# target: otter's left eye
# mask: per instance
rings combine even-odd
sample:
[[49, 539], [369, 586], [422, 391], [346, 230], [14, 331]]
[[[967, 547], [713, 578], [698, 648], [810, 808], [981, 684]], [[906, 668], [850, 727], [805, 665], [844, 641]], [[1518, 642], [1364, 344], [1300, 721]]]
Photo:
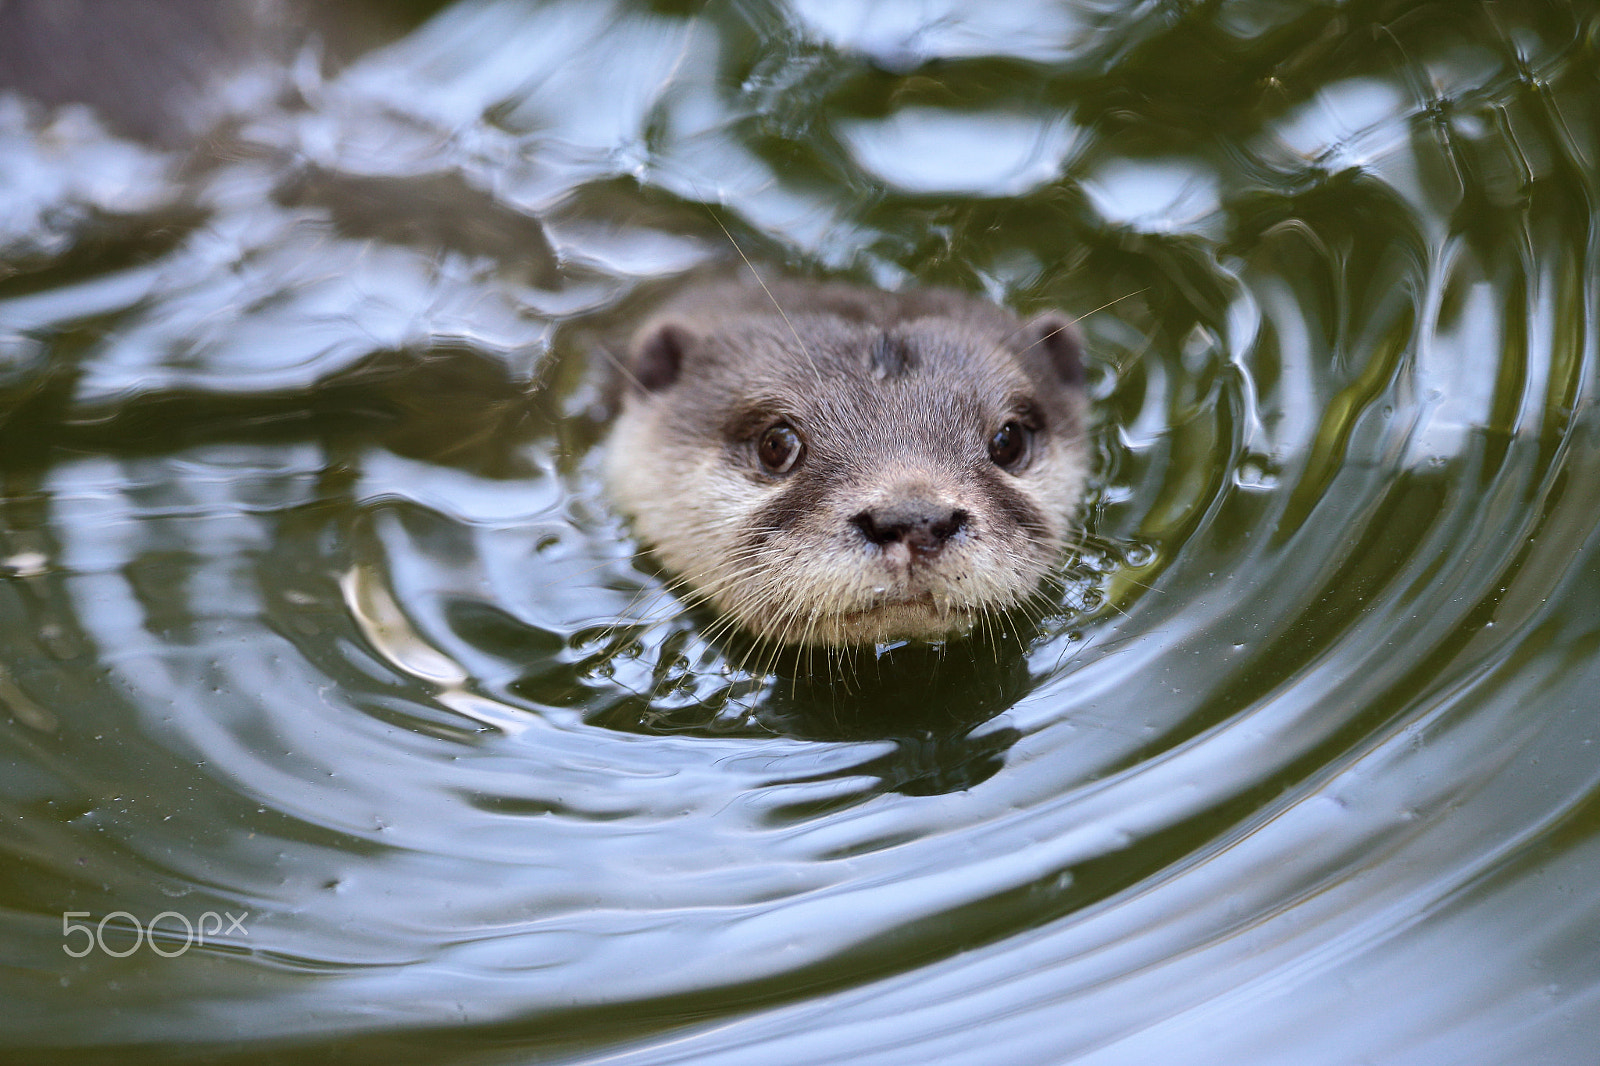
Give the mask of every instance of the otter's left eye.
[[1027, 458], [1030, 433], [1019, 421], [1011, 420], [1004, 424], [988, 441], [988, 452], [991, 459], [998, 466], [1009, 471], [1016, 471]]
[[765, 430], [758, 444], [758, 458], [767, 472], [776, 475], [787, 474], [798, 465], [804, 450], [804, 445], [798, 433], [786, 423], [778, 423]]

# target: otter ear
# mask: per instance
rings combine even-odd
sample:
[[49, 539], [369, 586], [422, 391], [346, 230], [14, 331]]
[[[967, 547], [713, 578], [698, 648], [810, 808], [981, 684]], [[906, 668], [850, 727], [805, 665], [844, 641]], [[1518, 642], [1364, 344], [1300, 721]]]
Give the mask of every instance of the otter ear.
[[1075, 387], [1084, 383], [1083, 350], [1082, 337], [1074, 321], [1059, 313], [1049, 312], [1032, 319], [1025, 331], [1024, 338], [1026, 346], [1035, 347], [1046, 356], [1064, 382]]
[[674, 320], [665, 320], [652, 323], [635, 338], [629, 362], [632, 375], [645, 390], [654, 392], [668, 387], [678, 379], [685, 356], [699, 339], [686, 325]]

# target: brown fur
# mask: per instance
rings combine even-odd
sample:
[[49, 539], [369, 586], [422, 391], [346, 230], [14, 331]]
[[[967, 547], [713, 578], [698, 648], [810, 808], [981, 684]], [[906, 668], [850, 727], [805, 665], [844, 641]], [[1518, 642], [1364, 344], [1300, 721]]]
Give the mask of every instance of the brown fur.
[[[1061, 555], [1086, 477], [1085, 410], [1077, 336], [1068, 321], [1052, 314], [1027, 324], [995, 305], [941, 289], [890, 294], [846, 285], [785, 282], [767, 292], [755, 285], [714, 284], [687, 291], [640, 327], [629, 350], [620, 412], [607, 444], [606, 479], [612, 495], [645, 543], [696, 592], [758, 636], [781, 643], [843, 645], [906, 638], [936, 639], [968, 631], [983, 617], [1018, 605], [1034, 592]], [[909, 500], [961, 515], [960, 531], [931, 548], [908, 541], [877, 543], [860, 528], [862, 512], [894, 513]], [[756, 453], [762, 433], [779, 420], [793, 426], [806, 441], [805, 456], [794, 472], [776, 476], [763, 470]], [[1026, 466], [1005, 470], [989, 457], [989, 440], [1008, 419], [1037, 424]]]

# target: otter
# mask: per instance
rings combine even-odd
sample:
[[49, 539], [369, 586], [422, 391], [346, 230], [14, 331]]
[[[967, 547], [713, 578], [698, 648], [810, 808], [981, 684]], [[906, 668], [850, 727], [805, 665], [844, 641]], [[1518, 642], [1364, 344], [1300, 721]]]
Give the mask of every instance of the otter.
[[841, 646], [956, 637], [1028, 601], [1057, 564], [1071, 534], [1089, 468], [1082, 342], [1072, 319], [1053, 311], [1026, 321], [987, 301], [940, 288], [887, 292], [845, 284], [788, 280], [751, 284], [722, 280], [690, 287], [642, 322], [617, 365], [618, 411], [605, 445], [604, 476], [610, 494], [642, 543], [682, 580], [688, 602], [707, 602], [759, 639], [782, 645]]

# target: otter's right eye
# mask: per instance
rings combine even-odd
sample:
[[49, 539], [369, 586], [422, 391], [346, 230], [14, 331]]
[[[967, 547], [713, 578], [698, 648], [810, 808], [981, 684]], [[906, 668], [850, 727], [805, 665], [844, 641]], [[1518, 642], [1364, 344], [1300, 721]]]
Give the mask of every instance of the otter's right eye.
[[797, 467], [803, 455], [804, 445], [797, 431], [785, 423], [779, 423], [767, 429], [760, 438], [757, 451], [760, 462], [768, 473], [776, 475], [787, 474]]

